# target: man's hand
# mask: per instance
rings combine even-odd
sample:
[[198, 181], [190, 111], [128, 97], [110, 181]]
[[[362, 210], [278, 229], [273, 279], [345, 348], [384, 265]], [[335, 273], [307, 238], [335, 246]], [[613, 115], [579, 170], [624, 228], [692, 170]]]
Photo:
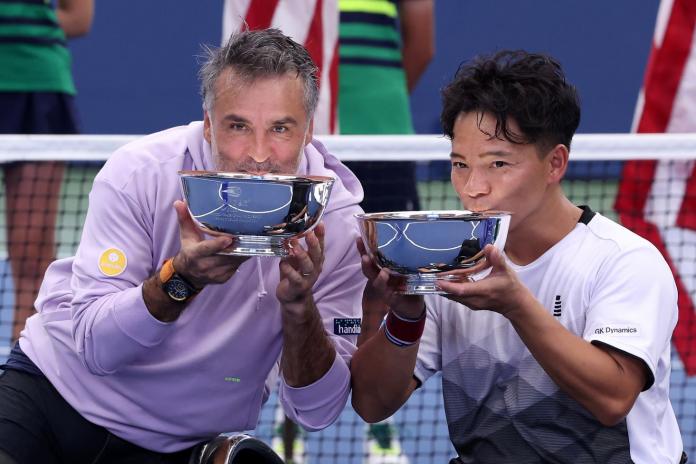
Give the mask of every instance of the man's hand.
[[361, 255], [361, 264], [363, 274], [367, 277], [370, 294], [379, 299], [389, 308], [397, 314], [403, 317], [413, 319], [417, 319], [422, 316], [424, 303], [422, 296], [416, 295], [403, 295], [395, 292], [401, 282], [398, 278], [390, 274], [387, 268], [379, 269], [370, 258], [361, 239], [356, 239], [356, 245]]
[[[418, 340], [410, 346], [397, 346], [385, 336], [380, 334], [363, 339], [351, 361], [352, 391], [352, 403], [354, 408], [363, 419], [369, 422], [376, 422], [390, 416], [404, 404], [416, 387], [416, 383], [413, 376], [419, 344]], [[397, 290], [403, 283], [402, 279], [395, 277], [386, 269], [379, 269], [368, 255], [361, 239], [356, 239], [356, 246], [361, 255], [362, 272], [368, 279], [366, 290], [372, 298], [374, 307], [387, 307], [395, 314], [410, 319], [417, 319], [423, 316], [424, 301], [423, 296], [398, 294]], [[363, 308], [363, 317], [367, 316], [370, 309]]]
[[501, 251], [491, 245], [487, 245], [484, 249], [486, 267], [491, 267], [490, 272], [485, 278], [475, 281], [468, 279], [472, 274], [479, 271], [480, 267], [473, 269], [447, 273], [462, 277], [463, 282], [457, 282], [445, 280], [437, 280], [437, 286], [442, 290], [448, 293], [444, 296], [449, 299], [460, 303], [474, 310], [491, 310], [499, 313], [508, 318], [527, 304], [534, 298], [530, 291], [520, 282], [515, 272], [507, 265]]
[[[189, 281], [196, 289], [201, 290], [209, 283], [224, 283], [235, 273], [240, 265], [248, 258], [242, 257], [216, 254], [233, 244], [233, 239], [229, 237], [218, 237], [206, 240], [193, 221], [184, 202], [177, 200], [174, 204], [179, 223], [181, 246], [179, 253], [174, 257], [173, 264], [175, 271]], [[143, 298], [148, 311], [157, 319], [164, 322], [173, 322], [180, 316], [188, 302], [174, 302], [167, 296], [162, 288], [158, 273], [156, 273], [143, 283]]]
[[177, 272], [184, 277], [199, 290], [209, 283], [223, 284], [232, 277], [240, 266], [249, 257], [217, 254], [233, 244], [233, 238], [221, 236], [210, 239], [206, 239], [193, 221], [184, 202], [177, 200], [174, 204], [179, 223], [181, 244], [181, 249], [174, 259], [173, 264]]
[[321, 315], [314, 301], [312, 289], [322, 270], [324, 255], [324, 242], [325, 232], [324, 225], [321, 223], [305, 235], [306, 251], [301, 245], [299, 239], [292, 239], [290, 254], [280, 261], [280, 280], [275, 294], [281, 304], [282, 312], [283, 346], [281, 361], [281, 368], [285, 382], [292, 387], [301, 387], [309, 385], [322, 377], [330, 368], [336, 356], [335, 350], [325, 331]]
[[323, 223], [319, 223], [315, 228], [304, 236], [307, 247], [306, 251], [301, 245], [299, 239], [293, 238], [290, 243], [290, 255], [280, 260], [280, 280], [276, 292], [276, 296], [285, 309], [304, 311], [306, 301], [312, 294], [312, 288], [316, 282], [322, 269], [324, 257], [324, 243], [325, 231]]

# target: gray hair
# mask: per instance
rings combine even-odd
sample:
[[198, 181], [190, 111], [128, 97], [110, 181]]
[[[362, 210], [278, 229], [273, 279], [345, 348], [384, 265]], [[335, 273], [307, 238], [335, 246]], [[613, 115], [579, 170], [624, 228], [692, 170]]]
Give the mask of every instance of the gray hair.
[[311, 119], [317, 106], [319, 90], [318, 85], [318, 69], [305, 48], [277, 29], [264, 29], [266, 30], [245, 31], [232, 35], [226, 44], [220, 48], [205, 47], [205, 60], [201, 67], [199, 74], [204, 110], [211, 111], [215, 96], [214, 85], [221, 72], [229, 67], [233, 69], [236, 77], [249, 84], [259, 78], [279, 76], [294, 72], [304, 85], [304, 105], [308, 118]]

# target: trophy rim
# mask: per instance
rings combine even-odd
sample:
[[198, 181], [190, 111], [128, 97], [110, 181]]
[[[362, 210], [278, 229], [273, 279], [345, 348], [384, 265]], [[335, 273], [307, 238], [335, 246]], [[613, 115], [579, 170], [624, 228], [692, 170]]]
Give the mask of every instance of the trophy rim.
[[420, 211], [399, 211], [366, 213], [359, 213], [354, 215], [357, 219], [369, 221], [372, 220], [419, 220], [432, 221], [442, 219], [448, 220], [453, 219], [459, 219], [470, 220], [496, 218], [500, 218], [513, 215], [508, 211], [490, 210], [477, 212], [468, 210], [422, 210]]
[[180, 170], [178, 173], [180, 177], [201, 177], [222, 180], [226, 179], [247, 180], [258, 180], [280, 182], [291, 183], [297, 180], [302, 180], [323, 183], [334, 183], [336, 178], [328, 176], [308, 175], [282, 174], [252, 174], [240, 172], [226, 171], [202, 170]]

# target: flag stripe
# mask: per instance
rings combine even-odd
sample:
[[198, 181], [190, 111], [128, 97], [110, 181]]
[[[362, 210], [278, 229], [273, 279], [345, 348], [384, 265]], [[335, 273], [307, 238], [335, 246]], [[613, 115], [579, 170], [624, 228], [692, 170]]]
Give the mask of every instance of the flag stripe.
[[[691, 39], [693, 35], [696, 16], [693, 0], [675, 0], [672, 9], [660, 47], [653, 46], [647, 67], [644, 88], [644, 102], [637, 132], [666, 132], [675, 98], [690, 51]], [[656, 168], [656, 161], [629, 161], [624, 164], [622, 178], [615, 203], [615, 208], [618, 212], [642, 215], [651, 190]]]
[[614, 209], [618, 212], [642, 217], [644, 213], [645, 205], [648, 199], [654, 177], [656, 166], [656, 161], [650, 160], [641, 160], [637, 161], [628, 161], [624, 162], [622, 170], [621, 179], [614, 205]]
[[673, 262], [657, 227], [636, 216], [621, 214], [620, 219], [622, 224], [634, 231], [640, 231], [642, 236], [653, 243], [665, 258], [675, 277], [678, 293], [678, 323], [672, 335], [673, 342], [688, 375], [696, 375], [696, 349], [693, 335], [696, 328], [696, 321], [695, 308], [688, 291], [681, 280]]
[[225, 0], [223, 12], [223, 44], [227, 39], [227, 35], [247, 28], [253, 30], [275, 27], [305, 46], [319, 69], [319, 82], [320, 86], [319, 101], [314, 117], [314, 132], [318, 134], [325, 133], [335, 133], [337, 112], [338, 46], [338, 7], [337, 0]]
[[312, 19], [309, 26], [309, 31], [304, 44], [313, 60], [319, 69], [320, 74], [319, 79], [321, 82], [321, 74], [323, 71], [323, 37], [322, 14], [323, 1], [317, 1], [315, 7]]
[[662, 43], [659, 48], [653, 48], [646, 72], [645, 86], [645, 103], [637, 132], [665, 132], [670, 119], [673, 105], [679, 84], [682, 78], [685, 65], [689, 56], [692, 36], [694, 31], [694, 2], [690, 0], [675, 0]]
[[250, 30], [266, 29], [270, 27], [278, 2], [278, 0], [252, 0], [245, 16], [245, 20]]
[[[679, 319], [673, 335], [673, 342], [688, 375], [696, 375], [696, 338], [692, 336], [696, 327], [695, 307], [678, 267], [670, 255], [667, 241], [660, 227], [691, 227], [696, 229], [696, 217], [686, 214], [696, 208], [696, 182], [693, 178], [693, 166], [687, 169], [692, 170], [692, 177], [686, 183], [682, 197], [672, 191], [665, 191], [669, 183], [656, 181], [656, 173], [688, 168], [688, 164], [673, 166], [674, 161], [625, 161], [615, 204], [622, 224], [652, 242], [663, 255], [673, 273], [678, 292], [678, 307]], [[671, 127], [675, 117], [675, 107], [690, 103], [683, 101], [686, 95], [682, 92], [687, 79], [696, 79], [696, 76], [686, 76], [691, 55], [696, 21], [696, 3], [692, 0], [673, 0], [667, 21], [660, 17], [656, 29], [655, 39], [646, 71], [642, 101], [637, 110], [641, 112], [638, 119], [637, 132], [667, 132]], [[669, 201], [673, 207], [672, 211], [680, 210], [679, 215], [665, 216], [663, 211], [647, 211], [660, 208], [660, 202]], [[661, 11], [670, 4], [669, 0], [663, 0]], [[690, 246], [683, 242], [682, 248]]]

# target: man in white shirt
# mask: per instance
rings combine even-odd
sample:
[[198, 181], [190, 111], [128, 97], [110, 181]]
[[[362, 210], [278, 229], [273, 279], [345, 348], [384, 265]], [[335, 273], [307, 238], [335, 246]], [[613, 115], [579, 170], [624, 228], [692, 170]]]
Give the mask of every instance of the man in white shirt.
[[459, 456], [452, 463], [530, 463], [534, 462], [673, 463], [685, 462], [679, 430], [668, 395], [670, 372], [670, 338], [677, 319], [677, 292], [669, 267], [656, 248], [632, 232], [593, 211], [570, 203], [559, 186], [568, 166], [571, 139], [579, 123], [580, 111], [576, 89], [565, 80], [561, 66], [550, 56], [521, 52], [504, 51], [466, 63], [444, 90], [442, 120], [445, 134], [452, 140], [452, 183], [466, 210], [500, 210], [512, 212], [509, 234], [504, 251], [489, 245], [484, 249], [490, 272], [485, 278], [460, 283], [440, 281], [439, 287], [450, 295], [408, 296], [395, 294], [388, 285], [388, 271], [375, 268], [363, 251], [363, 271], [391, 309], [380, 332], [359, 348], [352, 361], [353, 406], [366, 421], [374, 422], [388, 416], [404, 404], [414, 390], [437, 371], [442, 371], [443, 393], [451, 439]]

